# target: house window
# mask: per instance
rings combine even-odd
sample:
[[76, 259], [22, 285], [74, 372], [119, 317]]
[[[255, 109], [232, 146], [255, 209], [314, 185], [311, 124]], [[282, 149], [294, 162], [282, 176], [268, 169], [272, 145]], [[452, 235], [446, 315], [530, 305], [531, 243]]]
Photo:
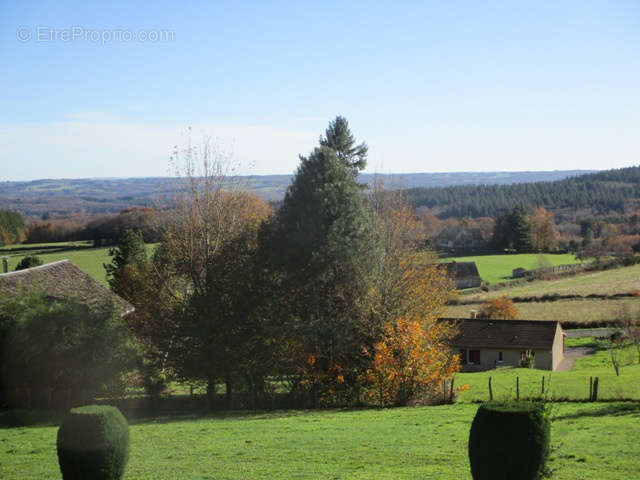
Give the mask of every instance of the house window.
[[467, 363], [471, 365], [481, 364], [480, 363], [480, 350], [468, 350], [468, 354]]
[[503, 353], [504, 352], [500, 351], [498, 353], [498, 362], [503, 362]]

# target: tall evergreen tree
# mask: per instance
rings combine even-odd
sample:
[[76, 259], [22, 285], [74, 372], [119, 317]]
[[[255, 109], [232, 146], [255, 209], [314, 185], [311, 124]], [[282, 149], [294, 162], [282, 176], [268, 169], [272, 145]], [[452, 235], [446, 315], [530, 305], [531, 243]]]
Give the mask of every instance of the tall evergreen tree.
[[332, 149], [340, 160], [348, 167], [354, 176], [366, 167], [368, 151], [368, 146], [364, 143], [356, 144], [355, 137], [349, 129], [348, 121], [343, 116], [337, 116], [329, 125], [325, 132], [325, 137], [320, 137], [320, 145]]
[[500, 216], [496, 221], [492, 243], [494, 248], [498, 250], [503, 250], [507, 249], [519, 252], [527, 252], [532, 250], [531, 226], [524, 210], [521, 206], [518, 206]]
[[282, 315], [296, 338], [300, 351], [300, 361], [309, 360], [308, 368], [314, 371], [314, 387], [322, 388], [323, 379], [331, 383], [331, 376], [349, 377], [346, 385], [354, 385], [362, 360], [362, 347], [372, 342], [372, 333], [362, 308], [372, 273], [377, 245], [373, 229], [372, 213], [353, 174], [354, 163], [344, 162], [333, 148], [321, 146], [307, 157], [301, 157], [302, 161], [286, 194], [283, 204], [276, 217], [263, 236], [263, 248], [270, 252], [273, 267], [279, 280], [278, 289], [283, 298]]

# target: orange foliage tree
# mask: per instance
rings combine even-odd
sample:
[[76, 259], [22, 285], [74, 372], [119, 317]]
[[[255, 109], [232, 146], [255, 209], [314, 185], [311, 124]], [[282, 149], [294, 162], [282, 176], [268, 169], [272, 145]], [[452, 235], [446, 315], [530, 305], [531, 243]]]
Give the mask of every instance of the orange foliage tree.
[[513, 301], [505, 295], [487, 300], [482, 306], [478, 316], [481, 318], [510, 320], [517, 319], [519, 315], [519, 312]]
[[444, 312], [446, 303], [454, 293], [454, 285], [433, 253], [421, 249], [425, 242], [424, 233], [413, 211], [399, 192], [384, 191], [380, 183], [376, 183], [373, 196], [374, 208], [385, 247], [379, 259], [379, 274], [371, 289], [372, 315], [378, 320], [373, 323], [379, 327], [378, 340], [370, 350], [364, 350], [372, 361], [366, 376], [366, 396], [380, 405], [394, 405], [428, 401], [442, 381], [456, 372], [459, 367], [457, 359], [449, 346], [449, 342], [456, 333], [455, 326], [437, 321]]
[[437, 322], [427, 325], [420, 319], [408, 318], [398, 318], [396, 322], [387, 324], [381, 340], [375, 346], [372, 369], [369, 375], [369, 381], [372, 388], [369, 392], [370, 397], [375, 397], [379, 406], [404, 405], [410, 402], [421, 403], [431, 401], [442, 382], [459, 370], [458, 356], [453, 354], [447, 342], [453, 333], [453, 325], [445, 322]]

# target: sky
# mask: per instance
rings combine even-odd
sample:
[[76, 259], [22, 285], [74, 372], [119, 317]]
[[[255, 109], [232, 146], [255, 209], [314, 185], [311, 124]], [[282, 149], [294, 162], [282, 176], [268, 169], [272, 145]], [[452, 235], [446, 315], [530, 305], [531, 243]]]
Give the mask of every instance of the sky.
[[168, 157], [174, 149], [211, 140], [237, 165], [237, 173], [254, 175], [293, 173], [299, 162], [298, 155], [311, 152], [330, 120], [341, 114], [347, 118], [356, 137], [370, 145], [368, 172], [389, 173], [467, 171], [504, 171], [620, 168], [640, 164], [640, 1], [418, 1], [414, 2], [338, 1], [92, 2], [0, 1], [0, 181], [58, 178], [166, 176], [173, 173]]

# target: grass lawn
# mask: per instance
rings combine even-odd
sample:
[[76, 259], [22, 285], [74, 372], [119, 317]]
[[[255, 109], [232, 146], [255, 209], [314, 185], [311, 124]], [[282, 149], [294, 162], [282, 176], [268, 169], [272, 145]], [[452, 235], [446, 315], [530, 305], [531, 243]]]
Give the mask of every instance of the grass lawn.
[[491, 296], [500, 295], [506, 295], [512, 297], [532, 297], [555, 293], [563, 295], [572, 294], [586, 296], [590, 294], [602, 294], [629, 293], [640, 290], [640, 265], [629, 266], [603, 271], [583, 273], [573, 276], [559, 278], [555, 280], [538, 280], [519, 286], [502, 289], [497, 292], [485, 292], [469, 294], [461, 293], [461, 300], [476, 300], [481, 301]]
[[[467, 452], [468, 431], [478, 405], [459, 404], [449, 406], [350, 411], [294, 411], [259, 414], [244, 413], [187, 418], [161, 418], [154, 420], [133, 422], [131, 428], [131, 456], [124, 479], [194, 479], [256, 480], [267, 479], [417, 479], [470, 480]], [[595, 403], [591, 404], [559, 404], [553, 409], [551, 466], [554, 480], [625, 480], [636, 478], [640, 451], [640, 404]], [[59, 479], [55, 442], [57, 428], [53, 425], [0, 429], [0, 478], [7, 480], [36, 480]]]
[[[0, 255], [5, 255], [9, 256], [9, 270], [13, 271], [18, 263], [24, 256], [31, 255], [36, 255], [45, 263], [49, 263], [65, 259], [69, 260], [75, 265], [82, 270], [104, 285], [107, 285], [106, 278], [106, 273], [104, 269], [103, 264], [111, 262], [111, 258], [108, 254], [109, 247], [90, 248], [88, 242], [63, 242], [59, 243], [55, 243], [28, 245], [15, 245], [4, 248]], [[155, 247], [155, 244], [148, 244], [147, 248], [150, 254]], [[77, 245], [79, 249], [68, 249]], [[50, 247], [60, 247], [59, 251]], [[28, 247], [30, 250], [23, 250]]]
[[513, 269], [520, 267], [527, 269], [537, 268], [543, 266], [550, 266], [580, 263], [573, 254], [505, 254], [501, 255], [487, 255], [447, 258], [442, 261], [455, 261], [459, 262], [470, 261], [476, 262], [480, 275], [483, 280], [492, 284], [503, 282], [511, 279]]
[[[583, 322], [592, 321], [607, 321], [620, 318], [623, 309], [628, 308], [629, 313], [640, 315], [640, 297], [609, 300], [596, 299], [576, 300], [565, 300], [549, 302], [543, 302], [515, 303], [519, 313], [518, 318], [528, 320], [550, 320]], [[450, 317], [469, 318], [471, 310], [478, 310], [481, 305], [473, 304], [471, 305], [458, 305], [448, 306], [446, 315]], [[502, 291], [493, 292], [493, 297], [501, 296]]]
[[572, 370], [568, 372], [554, 372], [532, 369], [513, 368], [507, 367], [484, 372], [470, 373], [460, 373], [455, 376], [457, 386], [468, 385], [470, 389], [459, 393], [458, 402], [466, 402], [485, 401], [489, 400], [488, 380], [491, 376], [495, 400], [512, 399], [516, 398], [516, 377], [519, 377], [521, 397], [540, 397], [542, 376], [546, 377], [545, 381], [546, 389], [550, 389], [547, 394], [548, 399], [569, 399], [576, 400], [587, 399], [589, 392], [589, 377], [599, 377], [599, 399], [605, 400], [629, 399], [640, 400], [640, 368], [637, 353], [633, 347], [627, 347], [623, 353], [620, 376], [616, 376], [611, 363], [605, 340], [599, 340], [592, 338], [567, 339], [567, 346], [592, 346], [598, 350], [595, 355], [577, 359]]

